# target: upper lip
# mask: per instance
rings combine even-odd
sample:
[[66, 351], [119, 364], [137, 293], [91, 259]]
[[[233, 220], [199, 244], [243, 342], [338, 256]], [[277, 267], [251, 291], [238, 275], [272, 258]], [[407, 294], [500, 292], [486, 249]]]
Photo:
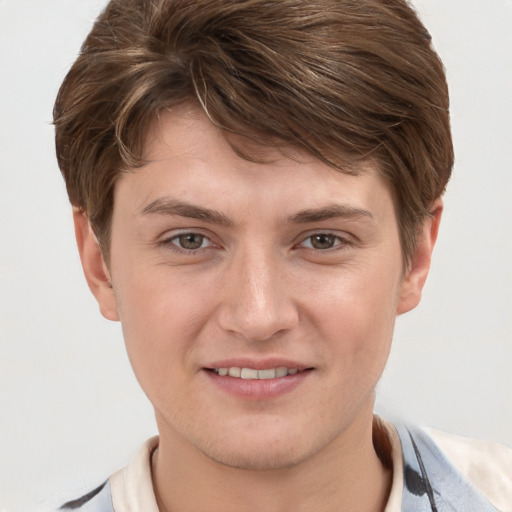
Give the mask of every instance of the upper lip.
[[232, 358], [213, 362], [204, 367], [208, 369], [223, 368], [230, 368], [234, 367], [243, 368], [248, 368], [257, 370], [270, 369], [282, 367], [290, 369], [304, 370], [312, 367], [311, 365], [307, 365], [287, 359], [281, 358], [267, 358], [263, 359], [247, 358]]

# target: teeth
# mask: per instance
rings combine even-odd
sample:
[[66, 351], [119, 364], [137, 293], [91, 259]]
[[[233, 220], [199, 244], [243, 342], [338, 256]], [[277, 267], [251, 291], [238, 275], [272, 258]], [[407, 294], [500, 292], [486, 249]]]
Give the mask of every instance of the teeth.
[[229, 376], [239, 378], [241, 377], [241, 369], [236, 367], [231, 367], [233, 368], [229, 368], [228, 373]]
[[268, 369], [266, 370], [260, 370], [256, 373], [258, 373], [258, 379], [272, 379], [276, 377], [276, 370], [274, 369]]
[[259, 370], [248, 368], [229, 367], [231, 368], [215, 368], [214, 371], [220, 376], [227, 376], [244, 379], [245, 380], [263, 380], [284, 377], [288, 375], [294, 375], [298, 373], [298, 369], [282, 367]]
[[[288, 375], [288, 369], [284, 367], [280, 367], [276, 369], [276, 377], [282, 377]], [[292, 371], [293, 373], [293, 370]]]
[[240, 375], [242, 379], [247, 380], [258, 379], [258, 374], [259, 374], [258, 370], [251, 369], [247, 368], [242, 368], [241, 371], [241, 375]]

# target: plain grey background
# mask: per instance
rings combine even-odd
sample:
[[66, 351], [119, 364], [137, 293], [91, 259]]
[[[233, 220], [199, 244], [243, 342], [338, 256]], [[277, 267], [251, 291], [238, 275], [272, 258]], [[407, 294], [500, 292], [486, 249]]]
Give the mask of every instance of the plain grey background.
[[[72, 231], [71, 212], [53, 152], [52, 106], [58, 87], [104, 1], [93, 0], [0, 0], [0, 496], [1, 512], [34, 510], [63, 492], [100, 483], [109, 473], [126, 463], [143, 440], [156, 432], [151, 408], [134, 379], [124, 351], [120, 327], [103, 319], [83, 279]], [[420, 308], [398, 320], [394, 350], [378, 391], [378, 410], [453, 432], [512, 444], [512, 30], [512, 0], [416, 0], [417, 7], [447, 68], [452, 100], [452, 119], [456, 156], [454, 177], [447, 191], [445, 212], [431, 273]]]

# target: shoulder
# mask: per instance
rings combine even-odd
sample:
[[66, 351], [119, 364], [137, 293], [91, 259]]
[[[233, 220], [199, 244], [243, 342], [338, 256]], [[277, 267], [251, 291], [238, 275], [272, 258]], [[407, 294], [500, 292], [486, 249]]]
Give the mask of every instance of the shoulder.
[[158, 446], [159, 437], [153, 437], [147, 441], [140, 447], [135, 456], [128, 465], [112, 474], [106, 481], [97, 487], [74, 495], [72, 499], [63, 504], [63, 499], [56, 507], [53, 499], [50, 509], [47, 505], [37, 512], [124, 512], [128, 511], [149, 512], [159, 512], [153, 490], [151, 472], [151, 458], [152, 454]]
[[425, 427], [424, 430], [463, 477], [489, 499], [491, 503], [501, 511], [512, 512], [512, 449], [506, 446], [497, 443], [473, 439], [449, 434]]
[[418, 510], [435, 510], [434, 505], [456, 510], [487, 512], [512, 512], [512, 450], [502, 445], [455, 436], [430, 429], [425, 429], [410, 425], [395, 424], [400, 440], [403, 459], [404, 490], [402, 499], [405, 509]]
[[109, 481], [106, 481], [96, 488], [75, 499], [68, 501], [59, 507], [58, 511], [101, 512], [114, 512]]

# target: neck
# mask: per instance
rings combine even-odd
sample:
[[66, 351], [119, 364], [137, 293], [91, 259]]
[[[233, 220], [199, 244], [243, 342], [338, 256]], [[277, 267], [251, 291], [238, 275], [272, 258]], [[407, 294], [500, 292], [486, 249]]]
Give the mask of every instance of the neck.
[[375, 451], [372, 439], [372, 420], [363, 423], [357, 421], [316, 455], [294, 466], [280, 469], [254, 471], [229, 467], [216, 462], [186, 443], [179, 442], [172, 436], [164, 437], [161, 430], [160, 446], [153, 458], [153, 482], [160, 512], [208, 512], [220, 510], [224, 512], [242, 512], [262, 509], [268, 512], [282, 512], [292, 510], [303, 512], [332, 511], [383, 512], [391, 484], [391, 471], [384, 466]]

